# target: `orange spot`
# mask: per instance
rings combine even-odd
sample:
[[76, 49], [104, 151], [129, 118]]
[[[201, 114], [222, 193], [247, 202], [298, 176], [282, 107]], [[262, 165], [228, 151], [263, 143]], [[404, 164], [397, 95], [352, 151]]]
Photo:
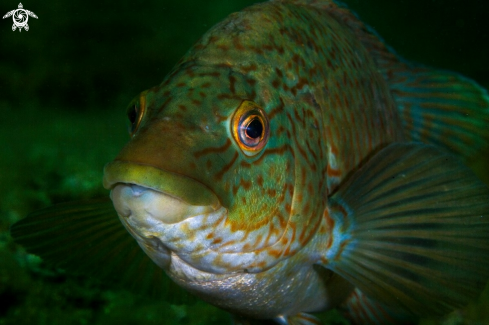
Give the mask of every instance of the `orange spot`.
[[280, 250], [271, 250], [269, 251], [269, 255], [270, 255], [276, 259], [280, 258], [280, 257], [282, 253]]
[[219, 247], [221, 247], [230, 246], [236, 244], [237, 242], [233, 240], [233, 241], [226, 242]]
[[271, 197], [275, 197], [276, 195], [276, 190], [272, 189], [268, 189], [267, 192], [268, 196]]
[[281, 229], [284, 229], [285, 228], [287, 224], [285, 218], [280, 214], [277, 216], [279, 217], [279, 221]]
[[213, 240], [212, 244], [217, 244], [221, 243], [223, 239], [221, 238], [217, 238]]
[[328, 230], [332, 230], [334, 228], [335, 222], [330, 216], [328, 210], [326, 210], [324, 214], [325, 220], [326, 218], [326, 223], [328, 227]]
[[301, 232], [299, 236], [299, 241], [301, 244], [304, 243], [304, 240], [307, 228], [304, 228]]
[[235, 37], [233, 40], [233, 44], [235, 48], [235, 49], [240, 50], [245, 50], [245, 48], [241, 43], [239, 38]]
[[268, 234], [265, 241], [265, 244], [269, 244], [268, 243], [270, 239], [270, 238], [274, 232], [274, 224], [272, 223], [269, 224], [269, 229]]
[[346, 241], [343, 241], [340, 245], [339, 249], [335, 257], [333, 258], [336, 260], [341, 257], [343, 251], [348, 244], [349, 244], [349, 240], [344, 240]]
[[308, 193], [312, 196], [313, 194], [314, 196], [314, 190], [313, 186], [311, 182], [309, 182], [307, 186]]
[[[339, 152], [338, 147], [332, 142], [330, 142], [330, 149], [332, 154], [336, 156], [338, 156]], [[329, 138], [332, 138], [332, 136], [330, 133]]]
[[263, 185], [263, 179], [261, 175], [258, 175], [257, 178], [257, 182], [260, 187], [264, 186]]
[[328, 236], [328, 241], [326, 245], [326, 249], [330, 249], [332, 245], [333, 241], [333, 237], [332, 239], [333, 236]]
[[339, 169], [336, 169], [332, 168], [328, 163], [327, 170], [327, 176], [331, 178], [336, 177], [340, 177], [341, 175], [341, 173]]
[[288, 247], [287, 248], [284, 253], [284, 256], [286, 256], [290, 255], [290, 246]]
[[290, 214], [291, 210], [291, 205], [287, 203], [285, 205], [285, 211], [288, 213], [286, 214]]
[[292, 196], [294, 192], [294, 186], [292, 184], [288, 184], [288, 191], [290, 196]]
[[249, 190], [251, 187], [251, 181], [247, 181], [242, 179], [241, 181], [240, 179], [240, 184], [245, 190]]
[[284, 235], [281, 239], [281, 241], [280, 239], [281, 244], [285, 246], [288, 242], [288, 238]]
[[253, 247], [257, 247], [260, 242], [262, 241], [263, 235], [259, 234], [256, 239], [254, 245], [253, 243]]
[[229, 46], [225, 44], [221, 44], [217, 45], [217, 47], [218, 49], [223, 51], [227, 51], [229, 50]]
[[264, 268], [266, 265], [266, 261], [261, 261], [255, 265], [260, 268]]
[[254, 63], [252, 63], [248, 66], [242, 66], [241, 68], [243, 72], [248, 73], [251, 71], [256, 71], [257, 69], [257, 65]]

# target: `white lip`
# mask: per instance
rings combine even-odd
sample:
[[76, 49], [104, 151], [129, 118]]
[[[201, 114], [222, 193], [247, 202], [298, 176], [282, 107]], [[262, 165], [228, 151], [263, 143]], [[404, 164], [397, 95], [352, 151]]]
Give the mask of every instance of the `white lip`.
[[[179, 199], [158, 191], [133, 184], [119, 183], [111, 190], [111, 198], [115, 208], [120, 216], [134, 219], [144, 227], [153, 226], [155, 223], [147, 224], [151, 220], [168, 224], [177, 223], [190, 217], [211, 212], [215, 209], [209, 206], [196, 206], [190, 205]], [[138, 216], [144, 216], [144, 218], [138, 218]]]

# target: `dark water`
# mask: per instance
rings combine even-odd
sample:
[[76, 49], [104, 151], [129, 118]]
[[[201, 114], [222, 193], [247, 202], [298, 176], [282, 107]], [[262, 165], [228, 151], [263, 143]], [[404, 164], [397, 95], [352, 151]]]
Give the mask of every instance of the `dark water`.
[[[125, 105], [141, 91], [160, 83], [171, 67], [206, 30], [230, 13], [256, 2], [243, 0], [183, 1], [71, 1], [23, 2], [24, 8], [33, 11], [39, 18], [29, 18], [30, 31], [12, 32], [12, 18], [0, 20], [0, 166], [0, 302], [0, 324], [220, 324], [229, 321], [226, 314], [203, 303], [192, 305], [174, 305], [145, 300], [125, 292], [96, 284], [82, 277], [70, 277], [39, 262], [13, 243], [8, 234], [8, 227], [32, 210], [58, 202], [107, 194], [101, 187], [102, 168], [118, 151], [127, 139], [125, 119]], [[385, 40], [405, 58], [436, 67], [460, 72], [489, 87], [489, 6], [485, 1], [399, 0], [351, 0], [345, 2], [382, 35]], [[451, 317], [467, 324], [489, 321], [486, 299]], [[489, 179], [487, 171], [489, 160], [484, 157], [474, 163], [482, 178]], [[18, 2], [1, 1], [0, 14], [17, 8]], [[343, 322], [336, 314], [328, 314], [336, 325]]]

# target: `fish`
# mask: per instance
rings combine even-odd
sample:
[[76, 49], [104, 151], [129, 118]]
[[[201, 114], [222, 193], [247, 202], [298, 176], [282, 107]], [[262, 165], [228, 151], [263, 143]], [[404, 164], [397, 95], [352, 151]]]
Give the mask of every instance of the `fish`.
[[45, 261], [74, 272], [80, 272], [102, 278], [116, 278], [138, 290], [165, 291], [168, 297], [181, 288], [232, 314], [234, 324], [256, 324], [266, 322], [291, 325], [322, 324], [315, 312], [337, 308], [354, 324], [410, 324], [423, 317], [439, 317], [464, 306], [480, 294], [489, 277], [489, 189], [465, 164], [489, 145], [489, 97], [487, 91], [473, 81], [461, 75], [408, 62], [385, 44], [379, 35], [340, 2], [329, 0], [270, 0], [234, 13], [205, 33], [160, 84], [141, 93], [127, 106], [130, 140], [115, 159], [104, 167], [103, 186], [110, 191], [110, 198], [59, 204], [32, 213], [10, 227], [13, 239], [31, 253], [41, 256]]

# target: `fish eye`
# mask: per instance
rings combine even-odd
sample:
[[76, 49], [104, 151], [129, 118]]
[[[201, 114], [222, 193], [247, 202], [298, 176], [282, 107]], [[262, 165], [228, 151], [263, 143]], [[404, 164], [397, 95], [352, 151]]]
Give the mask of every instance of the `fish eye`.
[[138, 108], [136, 104], [132, 104], [134, 105], [130, 105], [127, 111], [127, 116], [131, 125], [132, 126], [134, 126], [136, 124], [138, 115]]
[[144, 114], [145, 98], [145, 91], [139, 97], [132, 100], [127, 109], [126, 114], [129, 121], [129, 125], [128, 130], [131, 136], [135, 134], [141, 122], [142, 118]]
[[249, 156], [253, 156], [260, 152], [264, 147], [268, 140], [269, 129], [268, 120], [264, 111], [256, 104], [250, 101], [243, 101], [233, 116], [232, 132], [236, 141], [243, 153]]
[[131, 136], [134, 135], [138, 125], [139, 115], [140, 110], [139, 107], [139, 103], [135, 102], [132, 102], [129, 106], [126, 113], [127, 116], [129, 121], [129, 125], [128, 130]]

